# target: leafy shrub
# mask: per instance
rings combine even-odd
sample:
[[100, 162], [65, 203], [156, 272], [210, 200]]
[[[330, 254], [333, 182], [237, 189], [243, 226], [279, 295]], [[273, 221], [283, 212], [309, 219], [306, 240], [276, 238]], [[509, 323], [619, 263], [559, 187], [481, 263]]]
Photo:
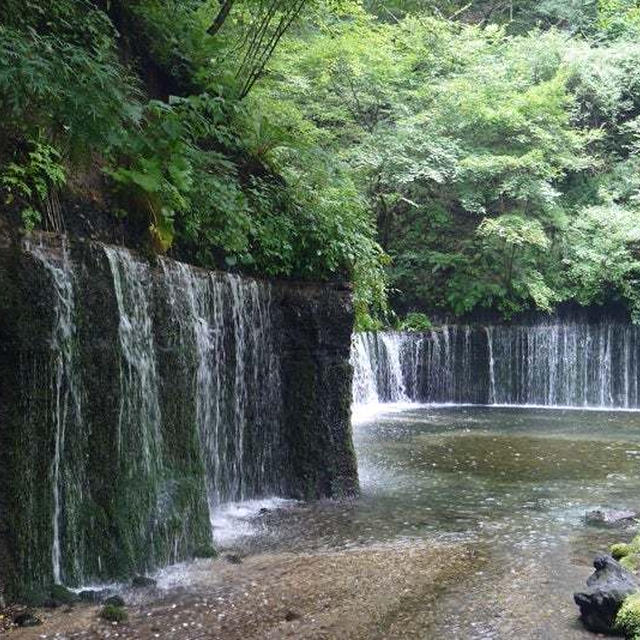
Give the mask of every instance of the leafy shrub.
[[434, 327], [431, 321], [424, 313], [416, 312], [410, 312], [400, 324], [400, 329], [406, 331], [414, 331], [418, 332], [425, 331], [429, 331]]

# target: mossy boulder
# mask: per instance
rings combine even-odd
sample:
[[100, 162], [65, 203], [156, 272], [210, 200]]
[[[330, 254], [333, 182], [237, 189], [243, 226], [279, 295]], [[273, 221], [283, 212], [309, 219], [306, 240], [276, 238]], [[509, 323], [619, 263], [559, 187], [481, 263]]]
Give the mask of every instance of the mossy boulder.
[[50, 598], [62, 604], [69, 605], [78, 602], [79, 599], [76, 593], [59, 584], [54, 584], [50, 590]]
[[580, 609], [580, 614], [582, 621], [586, 628], [593, 632], [609, 634], [615, 632], [617, 614], [626, 598], [640, 592], [640, 580], [610, 556], [600, 555], [594, 561], [595, 572], [587, 579], [587, 589], [574, 594], [574, 600]]
[[109, 622], [113, 622], [120, 623], [128, 621], [128, 614], [126, 610], [122, 607], [108, 604], [104, 606], [100, 612], [100, 618]]

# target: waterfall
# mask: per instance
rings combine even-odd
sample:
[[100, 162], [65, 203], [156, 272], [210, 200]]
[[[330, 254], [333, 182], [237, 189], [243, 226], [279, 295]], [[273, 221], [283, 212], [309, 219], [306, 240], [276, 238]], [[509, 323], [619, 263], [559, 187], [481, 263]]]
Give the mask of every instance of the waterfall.
[[53, 286], [54, 300], [53, 308], [54, 320], [51, 340], [52, 376], [52, 422], [55, 430], [51, 480], [53, 504], [51, 558], [53, 578], [58, 585], [63, 581], [62, 556], [62, 542], [63, 528], [68, 538], [66, 546], [73, 548], [79, 541], [72, 539], [74, 526], [64, 527], [63, 518], [63, 503], [68, 519], [74, 519], [75, 506], [82, 491], [80, 480], [76, 474], [67, 472], [70, 462], [67, 450], [67, 433], [73, 427], [82, 428], [82, 412], [76, 348], [76, 316], [73, 277], [66, 238], [61, 245], [61, 255], [42, 244], [34, 245], [27, 241], [25, 249], [41, 263], [50, 277]]
[[211, 512], [222, 503], [246, 499], [278, 492], [278, 469], [279, 443], [277, 435], [282, 408], [279, 359], [273, 336], [270, 285], [232, 275], [208, 273], [180, 263], [162, 261], [162, 267], [169, 290], [170, 305], [174, 321], [180, 328], [179, 347], [185, 357], [195, 360], [195, 383], [193, 387], [196, 420], [206, 469], [207, 493]]
[[493, 327], [485, 327], [486, 337], [487, 335], [488, 355], [489, 390], [489, 395], [488, 400], [489, 404], [494, 404], [496, 401], [496, 392], [495, 369], [495, 362], [493, 344]]
[[[603, 319], [597, 323], [555, 320], [532, 325], [444, 326], [424, 333], [386, 332], [355, 335], [353, 342], [352, 360], [356, 376], [354, 387], [354, 404], [368, 403], [371, 398], [386, 402], [393, 400], [389, 380], [394, 380], [395, 388], [402, 389], [409, 401], [429, 403], [458, 403], [618, 408], [640, 408], [638, 382], [640, 375], [640, 328], [630, 324]], [[402, 374], [402, 380], [396, 380], [398, 369]], [[398, 354], [399, 365], [394, 354]]]
[[150, 299], [151, 281], [150, 270], [147, 264], [135, 260], [129, 251], [112, 247], [105, 247], [112, 274], [119, 316], [119, 325], [118, 329], [121, 355], [120, 380], [121, 385], [119, 415], [117, 430], [117, 450], [128, 458], [130, 451], [141, 451], [141, 459], [133, 458], [134, 466], [142, 466], [142, 470], [147, 473], [162, 466], [161, 439], [160, 429], [161, 421]]
[[[202, 269], [161, 257], [151, 262], [130, 250], [89, 241], [72, 242], [45, 232], [31, 235], [21, 246], [0, 245], [0, 280], [5, 294], [0, 303], [0, 399], [0, 508], [11, 526], [0, 529], [0, 555], [10, 575], [0, 579], [13, 598], [23, 592], [46, 597], [53, 582], [71, 586], [120, 580], [211, 551], [220, 514], [240, 501], [277, 497], [327, 497], [355, 491], [357, 478], [345, 401], [352, 384], [344, 346], [352, 319], [350, 292], [342, 287], [262, 280]], [[391, 341], [386, 347], [394, 397], [405, 396], [402, 354]]]
[[354, 333], [352, 345], [351, 363], [354, 369], [354, 404], [372, 404], [380, 402], [405, 402], [409, 400], [405, 381], [407, 374], [403, 369], [403, 360], [405, 356], [405, 349], [408, 343], [405, 339], [406, 334], [399, 332], [391, 332], [369, 333]]

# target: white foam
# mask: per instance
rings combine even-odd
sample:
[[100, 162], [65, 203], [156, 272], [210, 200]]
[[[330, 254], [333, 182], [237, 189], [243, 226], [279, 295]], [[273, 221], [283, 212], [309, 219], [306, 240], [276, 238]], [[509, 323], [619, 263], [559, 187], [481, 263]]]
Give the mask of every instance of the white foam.
[[272, 497], [264, 499], [252, 500], [223, 504], [213, 510], [211, 521], [214, 543], [223, 547], [228, 546], [238, 539], [255, 535], [259, 532], [260, 526], [256, 519], [262, 509], [275, 510], [297, 503], [294, 500]]

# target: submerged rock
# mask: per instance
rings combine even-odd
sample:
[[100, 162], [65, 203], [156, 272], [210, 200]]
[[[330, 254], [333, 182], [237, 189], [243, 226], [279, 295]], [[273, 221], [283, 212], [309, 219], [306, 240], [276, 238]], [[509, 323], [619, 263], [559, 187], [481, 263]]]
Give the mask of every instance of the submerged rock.
[[626, 597], [640, 590], [640, 581], [610, 556], [600, 555], [594, 561], [595, 572], [587, 579], [588, 590], [574, 593], [574, 600], [580, 609], [580, 616], [586, 628], [592, 631], [602, 633], [612, 633], [615, 629], [615, 618]]
[[138, 588], [155, 587], [157, 583], [154, 579], [144, 576], [135, 576], [132, 580], [131, 584], [133, 588]]
[[592, 525], [596, 525], [612, 527], [619, 526], [628, 526], [634, 524], [639, 514], [636, 512], [628, 510], [602, 510], [598, 509], [585, 513], [585, 519], [586, 523]]
[[101, 590], [85, 590], [80, 592], [78, 596], [80, 601], [83, 602], [95, 604], [100, 603], [106, 600], [111, 595], [111, 591], [107, 589]]

